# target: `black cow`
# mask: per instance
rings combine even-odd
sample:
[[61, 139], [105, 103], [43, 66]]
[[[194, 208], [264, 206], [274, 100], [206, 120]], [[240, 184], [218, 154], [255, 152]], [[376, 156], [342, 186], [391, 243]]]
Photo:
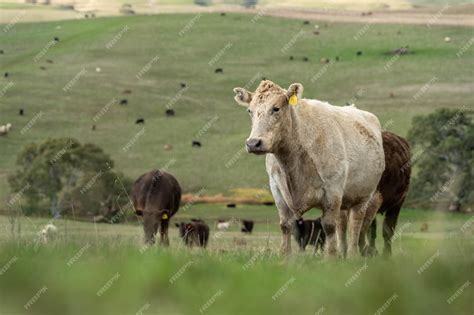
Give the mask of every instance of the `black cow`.
[[19, 109], [19, 115], [22, 116], [24, 115], [24, 110], [23, 109]]
[[173, 116], [175, 115], [175, 111], [172, 109], [167, 109], [165, 113], [167, 117]]
[[134, 182], [131, 194], [135, 211], [138, 216], [143, 216], [145, 239], [145, 243], [152, 244], [155, 242], [155, 235], [160, 227], [160, 243], [166, 246], [169, 245], [168, 231], [169, 221], [174, 214], [178, 211], [181, 200], [181, 188], [178, 182], [174, 176], [166, 172], [158, 170], [153, 170], [142, 175]]
[[254, 221], [250, 220], [242, 220], [242, 225], [241, 232], [250, 234], [251, 233], [252, 233], [254, 225]]
[[223, 69], [221, 68], [216, 68], [215, 71], [215, 73], [223, 73]]
[[123, 99], [120, 101], [120, 105], [127, 105], [128, 104], [128, 100], [127, 99]]
[[324, 234], [321, 222], [321, 218], [314, 220], [304, 220], [301, 218], [296, 220], [293, 227], [293, 235], [300, 248], [300, 250], [304, 251], [307, 245], [315, 245], [315, 251], [323, 248], [325, 241], [325, 234]]
[[192, 146], [195, 147], [201, 147], [201, 145], [202, 147], [201, 142], [195, 140], [193, 141], [192, 142]]
[[206, 247], [209, 239], [209, 230], [210, 232], [209, 226], [205, 222], [200, 219], [196, 219], [189, 223], [183, 222], [174, 224], [179, 228], [179, 234], [182, 239], [186, 245], [191, 247], [193, 246]]
[[144, 124], [145, 122], [144, 118], [138, 118], [135, 123], [138, 124]]

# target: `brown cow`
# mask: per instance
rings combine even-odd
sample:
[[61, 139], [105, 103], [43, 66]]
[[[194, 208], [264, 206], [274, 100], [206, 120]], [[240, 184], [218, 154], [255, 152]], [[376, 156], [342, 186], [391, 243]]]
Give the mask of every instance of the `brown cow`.
[[[385, 215], [383, 224], [384, 254], [391, 255], [391, 242], [401, 208], [408, 192], [411, 172], [410, 155], [410, 148], [408, 142], [403, 138], [391, 132], [383, 131], [382, 135], [386, 167], [377, 188], [379, 198], [381, 199], [373, 203], [381, 204], [380, 207], [368, 207], [362, 230], [359, 244], [363, 254], [367, 254], [371, 255], [376, 253], [375, 243], [376, 233], [376, 228], [375, 211], [381, 214]], [[370, 231], [369, 240], [369, 246], [366, 245], [365, 234]]]
[[204, 221], [200, 220], [193, 220], [189, 223], [182, 222], [174, 224], [179, 228], [179, 234], [187, 246], [194, 247], [192, 246], [206, 247], [209, 239], [209, 232], [210, 230], [208, 225]]
[[152, 245], [155, 241], [155, 236], [160, 226], [160, 244], [167, 246], [169, 245], [168, 231], [169, 221], [174, 214], [178, 211], [181, 199], [181, 188], [178, 182], [174, 176], [163, 171], [154, 170], [140, 176], [134, 183], [131, 193], [136, 214], [143, 217], [144, 226], [145, 242]]

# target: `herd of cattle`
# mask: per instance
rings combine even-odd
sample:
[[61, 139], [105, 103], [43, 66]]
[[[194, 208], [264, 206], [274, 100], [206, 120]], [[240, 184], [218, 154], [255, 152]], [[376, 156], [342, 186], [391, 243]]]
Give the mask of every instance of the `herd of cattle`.
[[[391, 254], [391, 242], [396, 226], [399, 213], [408, 191], [411, 170], [409, 145], [405, 139], [391, 132], [382, 131], [379, 121], [375, 115], [352, 106], [338, 107], [324, 102], [302, 98], [303, 86], [297, 83], [293, 84], [286, 90], [268, 80], [263, 80], [254, 93], [242, 88], [234, 88], [236, 102], [246, 107], [252, 119], [252, 131], [246, 142], [247, 152], [266, 156], [266, 169], [269, 177], [270, 187], [279, 215], [282, 234], [281, 254], [291, 253], [291, 234], [303, 251], [308, 244], [315, 245], [315, 250], [323, 249], [328, 256], [336, 256], [375, 255], [376, 222], [375, 217], [377, 212], [385, 215], [383, 224], [384, 254]], [[146, 243], [153, 243], [159, 229], [161, 245], [169, 245], [168, 228], [169, 222], [179, 209], [181, 197], [181, 189], [177, 180], [167, 172], [154, 170], [139, 177], [132, 186], [132, 197], [136, 214], [142, 216]], [[206, 246], [209, 239], [209, 226], [200, 219], [195, 219], [190, 222], [183, 222], [176, 225], [183, 240], [189, 246]], [[315, 220], [303, 220], [303, 213], [315, 207], [322, 208], [323, 215]], [[242, 221], [242, 232], [252, 232], [254, 221]], [[228, 228], [229, 222], [218, 222], [218, 229], [223, 230]]]

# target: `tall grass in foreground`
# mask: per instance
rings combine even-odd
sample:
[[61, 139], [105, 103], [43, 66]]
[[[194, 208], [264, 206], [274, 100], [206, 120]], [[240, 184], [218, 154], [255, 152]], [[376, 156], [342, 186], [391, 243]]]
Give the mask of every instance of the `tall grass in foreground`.
[[286, 259], [278, 257], [276, 249], [262, 241], [259, 246], [239, 248], [229, 242], [219, 243], [209, 250], [183, 249], [175, 239], [170, 250], [157, 247], [145, 248], [133, 241], [123, 242], [118, 239], [106, 238], [97, 243], [92, 236], [71, 237], [67, 243], [60, 239], [44, 245], [27, 239], [3, 241], [0, 245], [0, 314], [289, 314], [471, 314], [474, 310], [473, 298], [474, 243], [472, 237], [460, 233], [447, 238], [422, 239], [408, 236], [403, 245], [404, 249], [388, 260], [380, 256], [371, 259], [327, 260], [310, 252], [294, 254]]

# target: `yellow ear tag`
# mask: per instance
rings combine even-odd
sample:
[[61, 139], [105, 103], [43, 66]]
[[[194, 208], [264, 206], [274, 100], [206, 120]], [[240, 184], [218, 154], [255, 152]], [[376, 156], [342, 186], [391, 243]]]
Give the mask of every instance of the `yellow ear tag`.
[[296, 106], [297, 105], [298, 99], [296, 95], [292, 95], [289, 99], [289, 104], [293, 106]]
[[162, 219], [168, 219], [168, 215], [166, 213], [162, 215]]

